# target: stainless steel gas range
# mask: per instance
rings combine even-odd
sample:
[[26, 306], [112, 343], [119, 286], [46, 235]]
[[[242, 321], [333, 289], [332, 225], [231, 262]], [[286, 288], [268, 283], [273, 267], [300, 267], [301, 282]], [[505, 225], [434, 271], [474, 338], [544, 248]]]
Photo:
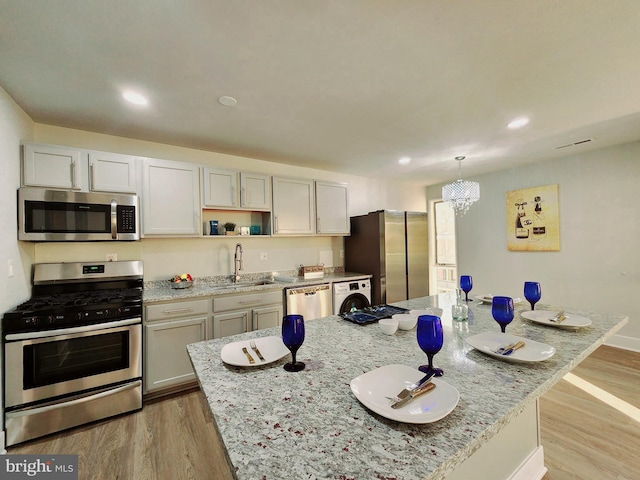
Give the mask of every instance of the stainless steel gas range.
[[143, 267], [140, 261], [117, 262], [34, 264], [32, 298], [2, 317], [2, 339], [4, 363], [4, 415], [7, 446], [90, 422], [142, 408], [142, 330], [141, 323], [142, 305]]

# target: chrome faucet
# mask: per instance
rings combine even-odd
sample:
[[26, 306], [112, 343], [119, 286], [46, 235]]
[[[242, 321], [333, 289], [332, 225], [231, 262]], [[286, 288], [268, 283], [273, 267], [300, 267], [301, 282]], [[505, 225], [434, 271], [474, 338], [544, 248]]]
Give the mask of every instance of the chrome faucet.
[[234, 260], [234, 274], [232, 280], [235, 283], [239, 282], [240, 278], [239, 271], [243, 269], [243, 261], [242, 257], [243, 251], [242, 246], [239, 242], [235, 247]]

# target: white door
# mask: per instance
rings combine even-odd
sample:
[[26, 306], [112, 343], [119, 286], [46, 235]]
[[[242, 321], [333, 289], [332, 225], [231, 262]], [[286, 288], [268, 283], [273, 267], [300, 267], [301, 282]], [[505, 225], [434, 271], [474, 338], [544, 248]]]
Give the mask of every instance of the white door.
[[185, 163], [151, 159], [144, 159], [143, 166], [143, 190], [141, 198], [143, 210], [143, 234], [148, 235], [163, 235], [167, 236], [178, 235], [201, 235], [200, 228], [201, 209], [199, 195], [199, 167]]
[[271, 177], [267, 175], [240, 172], [241, 198], [241, 207], [245, 209], [254, 210], [270, 210], [271, 206]]
[[86, 155], [79, 150], [51, 145], [25, 144], [23, 148], [23, 184], [27, 186], [46, 187], [87, 191], [87, 176]]
[[137, 193], [137, 189], [135, 159], [133, 156], [101, 152], [90, 152], [89, 157], [90, 189], [93, 191], [108, 192]]
[[234, 208], [238, 206], [237, 201], [237, 172], [228, 170], [209, 168], [203, 168], [204, 193], [204, 198], [203, 205], [207, 207], [225, 207]]
[[195, 375], [186, 348], [188, 344], [194, 343], [206, 340], [206, 316], [167, 322], [149, 324], [145, 326], [146, 345], [145, 384], [145, 392], [195, 380]]
[[311, 235], [315, 233], [314, 201], [313, 188], [313, 180], [297, 179], [273, 177], [273, 235]]
[[319, 181], [315, 181], [316, 205], [316, 231], [318, 234], [331, 235], [348, 235], [350, 231], [350, 224], [348, 212], [348, 184]]

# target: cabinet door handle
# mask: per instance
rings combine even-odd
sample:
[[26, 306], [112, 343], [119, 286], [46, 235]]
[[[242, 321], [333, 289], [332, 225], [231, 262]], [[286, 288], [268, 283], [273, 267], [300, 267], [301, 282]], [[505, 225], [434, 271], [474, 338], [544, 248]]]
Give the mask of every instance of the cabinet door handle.
[[319, 233], [321, 233], [320, 221], [320, 217], [317, 217], [316, 222], [316, 231]]
[[236, 189], [233, 185], [231, 188], [231, 194], [232, 206], [236, 206], [236, 199], [235, 197], [236, 193]]
[[278, 215], [274, 216], [274, 233], [278, 233]]
[[245, 328], [244, 329], [244, 333], [247, 333], [249, 331], [248, 328], [248, 316], [246, 312], [244, 315], [243, 313], [244, 320], [244, 324]]
[[241, 207], [243, 207], [247, 206], [247, 192], [245, 187], [242, 187], [241, 190]]
[[90, 180], [91, 184], [90, 187], [93, 188], [95, 187], [95, 179], [94, 168], [94, 164], [92, 163], [89, 165], [90, 169]]
[[249, 300], [245, 301], [240, 301], [239, 304], [244, 305], [252, 305], [259, 304], [262, 302], [259, 300]]
[[193, 311], [193, 309], [191, 308], [178, 308], [180, 309], [164, 310], [163, 309], [163, 314], [172, 314], [185, 313], [189, 313]]
[[75, 169], [76, 165], [74, 161], [71, 161], [70, 167], [71, 169], [71, 184], [73, 189], [75, 189], [77, 188], [76, 181]]

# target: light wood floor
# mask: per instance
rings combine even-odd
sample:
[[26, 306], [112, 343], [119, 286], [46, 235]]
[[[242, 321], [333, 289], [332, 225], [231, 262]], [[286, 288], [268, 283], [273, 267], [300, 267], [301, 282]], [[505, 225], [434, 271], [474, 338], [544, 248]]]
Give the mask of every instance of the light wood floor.
[[576, 376], [608, 392], [634, 407], [636, 415], [635, 420], [565, 380], [561, 381], [543, 396], [540, 403], [541, 417], [541, 434], [545, 457], [545, 464], [549, 470], [543, 480], [640, 480], [640, 419], [637, 415], [640, 410], [640, 354], [610, 347], [602, 346], [571, 372]]
[[[233, 478], [200, 390], [192, 391], [147, 403], [142, 411], [8, 448], [9, 454], [79, 453], [79, 480], [229, 480]], [[545, 451], [545, 462], [549, 470], [543, 480], [640, 480], [640, 457], [637, 452], [640, 444], [640, 423], [634, 420], [563, 380], [541, 398], [541, 419], [542, 441]], [[640, 409], [640, 354], [602, 346], [572, 372], [636, 407]]]

